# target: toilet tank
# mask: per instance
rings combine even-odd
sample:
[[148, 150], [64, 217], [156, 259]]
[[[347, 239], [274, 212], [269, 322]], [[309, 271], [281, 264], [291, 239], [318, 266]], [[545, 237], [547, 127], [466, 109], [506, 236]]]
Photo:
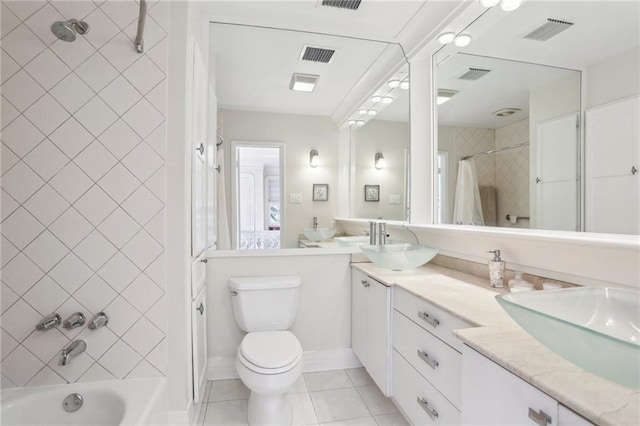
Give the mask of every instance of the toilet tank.
[[296, 319], [301, 280], [300, 276], [276, 276], [274, 277], [248, 277], [230, 278], [229, 285], [232, 297], [232, 308], [236, 322], [241, 329], [248, 332], [263, 331], [277, 331], [290, 329]]

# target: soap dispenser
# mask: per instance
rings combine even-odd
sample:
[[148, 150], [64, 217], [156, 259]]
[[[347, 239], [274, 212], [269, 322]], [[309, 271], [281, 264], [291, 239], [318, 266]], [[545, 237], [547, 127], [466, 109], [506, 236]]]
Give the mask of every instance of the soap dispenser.
[[499, 288], [503, 288], [503, 281], [505, 265], [505, 262], [501, 260], [500, 254], [500, 250], [494, 250], [488, 252], [494, 254], [494, 258], [488, 262], [490, 283], [491, 287]]

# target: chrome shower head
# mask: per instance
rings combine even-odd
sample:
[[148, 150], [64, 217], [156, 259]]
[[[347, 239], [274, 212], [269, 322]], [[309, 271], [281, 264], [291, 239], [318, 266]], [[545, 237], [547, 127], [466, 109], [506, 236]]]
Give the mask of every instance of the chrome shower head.
[[76, 38], [76, 33], [83, 35], [89, 32], [90, 27], [87, 23], [83, 21], [79, 21], [75, 19], [71, 19], [66, 21], [59, 21], [52, 23], [51, 30], [55, 36], [59, 39], [68, 42], [73, 42]]

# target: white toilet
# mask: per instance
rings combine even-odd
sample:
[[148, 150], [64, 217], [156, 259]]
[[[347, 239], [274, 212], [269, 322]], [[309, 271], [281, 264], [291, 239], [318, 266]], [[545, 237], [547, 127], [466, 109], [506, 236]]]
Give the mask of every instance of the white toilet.
[[298, 340], [289, 330], [296, 318], [301, 278], [296, 276], [280, 276], [278, 277], [254, 277], [232, 278], [228, 281], [232, 297], [232, 306], [236, 322], [241, 329], [248, 332], [237, 350], [236, 369], [242, 382], [251, 390], [248, 409], [248, 420], [250, 425], [291, 425], [291, 409], [287, 401], [286, 394], [289, 388], [295, 383], [302, 373], [302, 349]]

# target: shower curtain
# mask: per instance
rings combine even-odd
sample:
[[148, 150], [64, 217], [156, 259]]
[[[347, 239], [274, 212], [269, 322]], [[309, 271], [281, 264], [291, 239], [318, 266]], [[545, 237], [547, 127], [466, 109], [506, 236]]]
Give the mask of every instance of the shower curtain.
[[[219, 175], [218, 173], [217, 186], [217, 196], [218, 226], [218, 243], [217, 248], [221, 250], [226, 250], [231, 249], [231, 245], [230, 230], [227, 212], [227, 207], [225, 185], [225, 170], [222, 166]], [[217, 151], [217, 156], [219, 163], [224, 163], [224, 151], [222, 147], [219, 147]]]
[[484, 225], [481, 201], [475, 166], [472, 160], [460, 160], [458, 170], [458, 176], [456, 186], [453, 223], [464, 225]]

